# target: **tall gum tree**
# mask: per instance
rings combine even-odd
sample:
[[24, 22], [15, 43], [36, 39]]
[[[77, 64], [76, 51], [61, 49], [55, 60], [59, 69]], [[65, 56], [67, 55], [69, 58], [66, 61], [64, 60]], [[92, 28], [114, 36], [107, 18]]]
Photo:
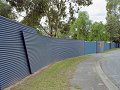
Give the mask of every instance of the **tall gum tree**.
[[71, 25], [70, 31], [72, 38], [76, 39], [87, 40], [88, 40], [90, 31], [91, 29], [91, 19], [90, 21], [89, 16], [87, 12], [81, 12], [80, 11], [79, 16], [75, 21], [72, 25], [71, 23]]
[[107, 19], [106, 17], [107, 23], [107, 30], [110, 34], [110, 41], [113, 41], [120, 42], [120, 0], [106, 0], [107, 2], [107, 7], [106, 5], [107, 13]]
[[23, 12], [27, 13], [24, 15], [20, 15], [25, 17], [23, 19], [21, 22], [25, 24], [35, 28], [42, 32], [44, 34], [51, 37], [58, 37], [59, 34], [60, 36], [61, 31], [63, 31], [66, 26], [69, 26], [68, 23], [72, 23], [74, 19], [74, 14], [78, 12], [81, 6], [87, 6], [91, 4], [92, 4], [92, 0], [6, 0], [8, 3], [17, 14]]

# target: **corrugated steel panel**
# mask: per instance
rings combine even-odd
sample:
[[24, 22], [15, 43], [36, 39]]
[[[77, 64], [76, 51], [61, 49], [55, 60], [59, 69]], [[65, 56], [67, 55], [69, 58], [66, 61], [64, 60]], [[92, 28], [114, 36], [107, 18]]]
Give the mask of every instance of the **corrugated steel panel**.
[[109, 50], [110, 48], [110, 43], [104, 43], [104, 50]]
[[113, 41], [112, 43], [111, 48], [115, 48], [116, 46], [116, 45]]
[[96, 42], [90, 42], [86, 41], [85, 44], [85, 54], [91, 54], [96, 53]]
[[[94, 41], [94, 43], [90, 42], [89, 44], [87, 41], [85, 46], [85, 42], [81, 40], [58, 39], [41, 36], [37, 35], [36, 30], [27, 26], [21, 24], [10, 20], [0, 16], [0, 89], [3, 89], [14, 83], [30, 74], [31, 72], [33, 73], [44, 66], [56, 61], [61, 60], [68, 58], [74, 57], [90, 53], [94, 53], [96, 45]], [[104, 42], [98, 41], [97, 44], [97, 52], [103, 52], [104, 48]], [[29, 64], [30, 62], [30, 66], [29, 68]]]
[[98, 53], [102, 53], [104, 50], [104, 41], [96, 41], [96, 52]]
[[44, 36], [39, 36], [36, 34], [31, 33], [23, 32], [25, 40], [27, 50], [30, 63], [32, 72], [33, 73], [44, 66], [58, 60], [62, 60], [68, 58], [79, 56], [84, 54], [84, 41], [76, 40], [59, 39], [46, 37]]
[[5, 18], [1, 16], [0, 17], [0, 88], [2, 89], [19, 80], [27, 76], [28, 75], [29, 75], [28, 65], [26, 61], [25, 49], [24, 48], [22, 37], [22, 32], [20, 32], [24, 30], [30, 32], [35, 32], [35, 30], [26, 26], [15, 22]]

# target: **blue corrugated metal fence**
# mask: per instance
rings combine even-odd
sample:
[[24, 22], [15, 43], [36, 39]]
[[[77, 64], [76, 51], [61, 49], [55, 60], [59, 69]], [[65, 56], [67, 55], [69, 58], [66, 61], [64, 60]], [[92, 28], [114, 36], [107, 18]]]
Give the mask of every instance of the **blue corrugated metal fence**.
[[89, 54], [96, 53], [96, 42], [93, 42], [85, 41], [85, 54]]
[[[36, 30], [27, 26], [21, 24], [10, 20], [0, 16], [0, 89], [3, 89], [16, 82], [27, 76], [32, 73], [33, 73], [44, 66], [56, 61], [61, 60], [68, 58], [79, 56], [86, 54], [90, 54], [98, 52], [102, 52], [105, 47], [105, 50], [109, 49], [109, 47], [108, 43], [105, 43], [103, 46], [103, 41], [100, 45], [101, 41], [97, 42], [86, 42], [82, 40], [77, 40], [61, 39], [51, 38], [37, 35]], [[112, 43], [112, 48], [116, 47], [115, 46], [115, 43]]]

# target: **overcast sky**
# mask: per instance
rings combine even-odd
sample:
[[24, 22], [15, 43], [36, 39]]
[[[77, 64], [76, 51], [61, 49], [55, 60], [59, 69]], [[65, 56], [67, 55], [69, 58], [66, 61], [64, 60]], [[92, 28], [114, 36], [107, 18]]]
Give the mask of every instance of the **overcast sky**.
[[87, 11], [89, 15], [91, 20], [95, 22], [95, 21], [100, 22], [98, 21], [103, 21], [105, 24], [106, 20], [105, 17], [106, 19], [106, 12], [107, 14], [106, 7], [106, 1], [104, 0], [93, 0], [93, 4], [87, 7], [84, 7], [80, 10], [83, 11]]

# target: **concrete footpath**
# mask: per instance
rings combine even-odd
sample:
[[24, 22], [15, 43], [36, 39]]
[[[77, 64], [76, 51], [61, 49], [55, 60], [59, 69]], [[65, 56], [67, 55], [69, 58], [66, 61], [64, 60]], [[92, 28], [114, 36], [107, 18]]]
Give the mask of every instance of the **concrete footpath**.
[[120, 49], [112, 51], [111, 51], [104, 53], [97, 54], [93, 54], [90, 58], [83, 61], [78, 65], [76, 70], [74, 74], [72, 79], [70, 80], [71, 86], [71, 90], [120, 90], [119, 85], [120, 87]]

